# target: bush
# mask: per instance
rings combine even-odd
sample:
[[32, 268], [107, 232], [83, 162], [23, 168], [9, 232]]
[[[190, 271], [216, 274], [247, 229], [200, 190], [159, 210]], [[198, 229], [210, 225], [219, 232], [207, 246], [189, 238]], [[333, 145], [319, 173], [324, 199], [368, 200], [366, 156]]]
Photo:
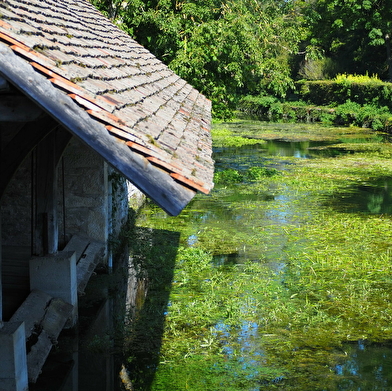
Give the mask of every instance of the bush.
[[339, 75], [333, 80], [306, 81], [304, 80], [296, 82], [296, 90], [300, 98], [312, 104], [334, 106], [345, 104], [347, 100], [358, 103], [362, 105], [371, 105], [386, 106], [392, 111], [392, 83], [383, 82], [376, 77], [349, 75]]

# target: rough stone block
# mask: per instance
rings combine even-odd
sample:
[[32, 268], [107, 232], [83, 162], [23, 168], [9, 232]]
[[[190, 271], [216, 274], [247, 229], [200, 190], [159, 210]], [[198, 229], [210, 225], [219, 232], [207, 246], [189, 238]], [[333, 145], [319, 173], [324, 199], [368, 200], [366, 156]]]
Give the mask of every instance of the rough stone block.
[[41, 290], [54, 297], [62, 299], [73, 306], [73, 310], [71, 318], [70, 327], [76, 323], [78, 307], [77, 294], [77, 282], [76, 261], [75, 252], [62, 252], [55, 255], [50, 256], [33, 258], [30, 262], [30, 288]]
[[52, 297], [48, 294], [42, 291], [37, 290], [33, 290], [27, 298], [14, 314], [10, 320], [12, 322], [25, 322], [25, 328], [26, 340], [30, 336], [36, 324], [41, 322], [45, 315], [46, 308]]
[[23, 322], [5, 322], [0, 332], [0, 391], [23, 391], [28, 390], [27, 364], [26, 353], [26, 348], [25, 327]]
[[48, 356], [52, 347], [52, 342], [47, 333], [43, 330], [39, 336], [38, 340], [36, 344], [32, 346], [31, 350], [27, 356], [28, 376], [28, 380], [33, 383], [35, 383]]

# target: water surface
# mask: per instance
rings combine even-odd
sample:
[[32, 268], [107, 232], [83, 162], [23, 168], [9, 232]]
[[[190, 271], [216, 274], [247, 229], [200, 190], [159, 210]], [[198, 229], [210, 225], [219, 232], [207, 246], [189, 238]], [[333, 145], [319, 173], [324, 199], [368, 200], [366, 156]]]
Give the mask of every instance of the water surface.
[[[170, 218], [153, 206], [143, 210], [138, 225], [181, 232], [180, 246], [196, 251], [204, 251], [211, 255], [210, 267], [176, 266], [170, 299], [166, 311], [166, 330], [163, 335], [163, 346], [159, 353], [161, 361], [153, 375], [151, 390], [167, 390], [170, 383], [193, 390], [209, 389], [218, 390], [242, 389], [251, 391], [268, 389], [289, 390], [392, 390], [389, 372], [392, 356], [391, 343], [392, 331], [389, 325], [392, 319], [391, 292], [389, 235], [391, 207], [392, 172], [389, 145], [383, 136], [364, 130], [338, 128], [330, 129], [313, 125], [273, 124], [245, 120], [223, 125], [230, 129], [235, 137], [261, 141], [252, 145], [225, 147], [221, 143], [214, 150], [217, 172], [234, 170], [243, 179], [232, 182], [218, 182], [210, 196], [198, 196], [178, 218]], [[247, 171], [256, 168], [275, 169], [276, 175], [250, 180]], [[173, 354], [184, 349], [183, 356]]]

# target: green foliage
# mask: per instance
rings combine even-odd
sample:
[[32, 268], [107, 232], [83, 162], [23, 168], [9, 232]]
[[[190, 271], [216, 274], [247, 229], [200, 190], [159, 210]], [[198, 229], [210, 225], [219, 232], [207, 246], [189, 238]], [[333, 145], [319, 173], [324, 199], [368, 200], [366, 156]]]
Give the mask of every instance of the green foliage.
[[392, 109], [392, 84], [380, 81], [377, 77], [370, 77], [366, 75], [361, 76], [357, 75], [339, 75], [335, 80], [309, 81], [300, 81], [296, 82], [296, 88], [300, 97], [304, 100], [317, 105], [329, 105], [331, 106], [344, 103], [349, 99], [362, 105], [366, 104], [370, 105], [387, 106]]
[[246, 145], [262, 144], [266, 142], [263, 140], [254, 139], [242, 137], [239, 135], [234, 134], [226, 128], [220, 128], [214, 127], [211, 132], [213, 140], [213, 147], [223, 147], [221, 146], [230, 147], [240, 147]]
[[[144, 210], [138, 223], [146, 226], [148, 232], [167, 230], [180, 231], [184, 239], [177, 255], [171, 287], [169, 306], [166, 310], [162, 346], [158, 345], [159, 361], [152, 386], [137, 390], [296, 390], [337, 390], [343, 381], [355, 378], [352, 372], [348, 378], [334, 372], [337, 365], [348, 361], [344, 342], [365, 339], [373, 341], [389, 340], [392, 336], [391, 231], [390, 216], [383, 214], [383, 207], [390, 207], [391, 190], [387, 188], [392, 171], [391, 146], [377, 137], [366, 143], [375, 133], [355, 128], [327, 128], [319, 126], [284, 124], [256, 125], [249, 120], [249, 133], [269, 140], [273, 133], [278, 140], [289, 137], [304, 139], [306, 135], [314, 140], [333, 142], [351, 152], [335, 158], [292, 159], [284, 176], [272, 176], [265, 182], [251, 182], [243, 186], [218, 186], [210, 197], [201, 196], [177, 218], [164, 217], [157, 209]], [[370, 214], [356, 209], [359, 189], [365, 184], [374, 185], [380, 179], [381, 192], [374, 191], [366, 200]], [[237, 246], [235, 262], [218, 263], [211, 253], [228, 254]], [[200, 239], [204, 235], [208, 240], [186, 245], [191, 232]], [[277, 196], [262, 200], [261, 195], [265, 188], [276, 191]], [[252, 162], [242, 172], [252, 171], [257, 156], [252, 156]], [[164, 262], [162, 258], [155, 266], [158, 277]], [[242, 162], [239, 156], [233, 156], [233, 164]], [[163, 292], [151, 289], [158, 299]], [[288, 129], [296, 129], [299, 134], [288, 133]], [[241, 122], [236, 133], [241, 133]], [[282, 158], [273, 161], [282, 164]]]
[[308, 121], [322, 121], [331, 122], [334, 116], [332, 110], [327, 107], [315, 107], [300, 101], [295, 101], [281, 102], [275, 98], [263, 97], [247, 96], [239, 100], [238, 109], [243, 112], [250, 115], [255, 115], [262, 119], [273, 120], [279, 120], [283, 119], [285, 120]]
[[369, 104], [362, 105], [349, 99], [345, 103], [332, 107], [324, 107], [308, 105], [300, 102], [287, 102], [285, 103], [275, 102], [270, 106], [265, 105], [265, 100], [260, 101], [257, 97], [246, 97], [239, 102], [239, 109], [245, 113], [259, 116], [260, 118], [273, 119], [294, 119], [298, 121], [307, 121], [333, 123], [339, 125], [365, 127], [377, 130], [390, 131], [392, 124], [392, 114], [389, 107], [379, 107], [375, 105]]
[[392, 25], [392, 12], [389, 1], [383, 0], [318, 0], [303, 8], [309, 28], [308, 48], [314, 53], [316, 47], [318, 52], [322, 53], [324, 57], [331, 58], [340, 68], [340, 72], [361, 73], [377, 73], [385, 79], [392, 79], [391, 58], [387, 56], [387, 52], [390, 48], [390, 37]]
[[215, 172], [214, 177], [214, 183], [228, 183], [232, 184], [235, 183], [239, 183], [243, 181], [244, 177], [238, 170], [232, 169], [226, 169], [228, 170], [218, 171], [220, 172]]
[[251, 167], [246, 170], [242, 171], [233, 169], [229, 169], [215, 172], [214, 177], [214, 182], [217, 184], [230, 184], [241, 183], [245, 181], [257, 181], [262, 179], [266, 177], [271, 177], [277, 175], [281, 175], [280, 171], [274, 168], [260, 167]]
[[113, 18], [118, 25], [129, 33], [182, 77], [212, 100], [213, 104], [213, 112], [216, 117], [226, 118], [232, 116], [238, 96], [245, 92], [250, 93], [259, 93], [263, 91], [279, 96], [285, 96], [288, 89], [292, 87], [289, 62], [290, 55], [296, 52], [298, 44], [304, 35], [300, 15], [292, 2], [283, 0], [262, 2], [251, 0], [231, 0], [224, 2], [217, 0], [204, 0], [196, 2], [189, 0], [182, 1], [152, 0], [148, 1], [134, 0], [123, 1], [93, 0], [94, 4]]
[[373, 85], [376, 84], [380, 84], [384, 85], [386, 84], [381, 81], [377, 75], [374, 75], [370, 76], [366, 73], [365, 75], [348, 74], [344, 73], [346, 74], [340, 74], [336, 75], [335, 79], [334, 79], [336, 83], [341, 84], [351, 84], [356, 83], [369, 84]]

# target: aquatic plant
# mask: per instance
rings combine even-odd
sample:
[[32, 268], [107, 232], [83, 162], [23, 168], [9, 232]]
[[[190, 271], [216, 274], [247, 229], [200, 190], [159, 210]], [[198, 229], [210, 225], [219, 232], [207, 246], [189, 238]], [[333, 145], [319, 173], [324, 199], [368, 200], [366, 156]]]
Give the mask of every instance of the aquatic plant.
[[278, 170], [274, 168], [262, 167], [251, 167], [246, 170], [241, 171], [230, 168], [230, 169], [215, 172], [214, 177], [214, 182], [217, 184], [229, 184], [240, 183], [244, 181], [256, 181], [260, 180], [265, 177], [270, 177], [281, 174]]
[[[275, 168], [279, 175], [264, 175], [265, 161], [262, 157], [231, 156], [233, 168], [226, 160], [226, 172], [239, 181], [218, 183], [210, 196], [199, 195], [178, 218], [169, 218], [152, 205], [144, 208], [137, 223], [153, 236], [163, 231], [180, 233], [175, 259], [171, 241], [170, 263], [173, 269], [165, 267], [164, 250], [146, 244], [154, 241], [144, 241], [152, 274], [157, 277], [149, 282], [151, 298], [144, 303], [147, 307], [165, 293], [169, 305], [149, 309], [151, 323], [156, 310], [164, 311], [162, 337], [153, 370], [134, 371], [135, 378], [151, 377], [150, 390], [305, 390], [336, 390], [345, 381], [356, 382], [354, 377], [346, 378], [335, 369], [347, 360], [344, 343], [360, 340], [381, 342], [392, 339], [392, 225], [389, 214], [384, 214], [392, 194], [388, 179], [392, 177], [391, 144], [383, 142], [382, 135], [353, 127], [349, 128], [281, 127], [252, 122], [227, 125], [236, 127], [236, 133], [244, 137], [254, 137], [299, 140], [304, 138], [329, 141], [325, 148], [346, 151], [334, 157], [314, 155], [312, 159], [300, 159], [293, 157], [268, 157], [268, 168]], [[162, 275], [173, 277], [163, 285], [158, 271], [162, 269], [171, 271]], [[357, 195], [364, 187], [368, 194], [364, 199]]]

